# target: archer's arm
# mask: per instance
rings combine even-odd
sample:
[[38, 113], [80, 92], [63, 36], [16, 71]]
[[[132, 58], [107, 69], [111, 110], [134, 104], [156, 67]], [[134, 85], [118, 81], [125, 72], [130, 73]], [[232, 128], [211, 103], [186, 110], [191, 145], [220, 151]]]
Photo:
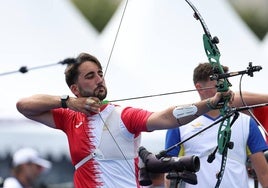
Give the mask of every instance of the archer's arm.
[[[147, 130], [149, 131], [165, 129], [169, 129], [178, 127], [182, 125], [184, 125], [190, 122], [199, 116], [206, 113], [211, 110], [212, 110], [212, 106], [216, 107], [221, 99], [225, 97], [230, 97], [230, 103], [233, 101], [234, 97], [234, 93], [230, 90], [226, 92], [218, 92], [211, 98], [199, 101], [199, 102], [193, 104], [197, 109], [196, 108], [196, 113], [189, 115], [180, 116], [179, 118], [175, 118], [173, 114], [173, 110], [179, 106], [173, 106], [168, 108], [168, 109], [161, 111], [152, 113], [149, 117], [147, 121]], [[188, 106], [186, 105], [181, 105], [184, 106]]]
[[242, 98], [241, 98], [240, 94], [239, 92], [235, 92], [235, 95], [234, 100], [232, 106], [237, 107], [245, 106], [242, 101], [242, 99], [243, 98], [247, 106], [248, 105], [253, 105], [257, 104], [268, 103], [268, 94], [264, 94], [249, 92], [242, 92]]
[[268, 164], [264, 155], [263, 152], [257, 152], [259, 153], [252, 154], [250, 157], [251, 162], [254, 169], [256, 173], [257, 177], [263, 188], [268, 188]]

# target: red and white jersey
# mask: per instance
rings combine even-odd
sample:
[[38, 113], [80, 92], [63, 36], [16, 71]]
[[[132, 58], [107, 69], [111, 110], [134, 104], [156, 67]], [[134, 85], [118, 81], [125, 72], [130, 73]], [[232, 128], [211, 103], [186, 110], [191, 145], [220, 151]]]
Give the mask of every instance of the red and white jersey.
[[[137, 167], [138, 161], [137, 150], [140, 143], [140, 133], [143, 131], [147, 131], [146, 125], [146, 121], [151, 112], [140, 109], [127, 107], [123, 109], [120, 107], [109, 104], [103, 107], [100, 113], [87, 116], [85, 114], [62, 108], [53, 110], [54, 119], [57, 129], [60, 129], [66, 133], [68, 139], [72, 162], [77, 167], [74, 176], [74, 183], [76, 188], [89, 188], [101, 187], [118, 188], [122, 187], [135, 188], [139, 187], [137, 178], [138, 166]], [[89, 159], [85, 160], [89, 155]]]

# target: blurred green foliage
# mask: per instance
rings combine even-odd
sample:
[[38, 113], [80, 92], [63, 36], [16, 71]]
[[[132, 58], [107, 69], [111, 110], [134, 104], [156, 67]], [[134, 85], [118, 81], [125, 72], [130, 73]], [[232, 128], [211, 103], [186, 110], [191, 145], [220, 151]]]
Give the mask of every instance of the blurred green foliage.
[[268, 32], [268, 1], [266, 0], [251, 1], [239, 0], [241, 1], [235, 0], [229, 0], [229, 2], [237, 13], [257, 37], [259, 40], [263, 40]]
[[[107, 23], [108, 23], [122, 1], [123, 0], [71, 0], [73, 4], [77, 7], [84, 16], [99, 32], [103, 31]], [[242, 1], [234, 0], [228, 0], [231, 5], [241, 18], [255, 34], [259, 40], [263, 40], [268, 31], [268, 7], [260, 5], [253, 6], [246, 3], [246, 1], [240, 0]]]
[[242, 12], [240, 15], [242, 18], [255, 34], [260, 40], [263, 40], [266, 35], [268, 31], [268, 19], [264, 20], [265, 19], [260, 19], [258, 15], [256, 15], [256, 13], [257, 11], [253, 12]]
[[106, 25], [109, 21], [118, 7], [122, 0], [71, 0], [73, 4], [77, 7], [86, 19], [100, 32], [104, 29]]

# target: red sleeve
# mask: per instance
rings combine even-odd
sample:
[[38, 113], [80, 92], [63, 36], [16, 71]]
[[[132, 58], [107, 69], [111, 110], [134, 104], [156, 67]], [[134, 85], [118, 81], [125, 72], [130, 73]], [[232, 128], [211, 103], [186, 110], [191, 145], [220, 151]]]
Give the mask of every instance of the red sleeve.
[[[253, 112], [257, 119], [262, 125], [265, 129], [267, 132], [268, 130], [268, 106], [264, 106], [266, 107], [262, 107], [253, 109]], [[266, 139], [268, 139], [268, 137], [266, 134]]]
[[73, 123], [73, 126], [76, 122], [74, 120], [76, 116], [72, 114], [74, 113], [75, 113], [75, 112], [68, 109], [58, 108], [59, 109], [54, 109], [52, 110], [53, 116], [55, 122], [56, 128], [65, 131], [63, 132], [67, 132], [67, 130], [66, 129], [70, 126], [67, 126]]
[[64, 110], [65, 109], [59, 108], [55, 109], [53, 109], [52, 112], [55, 123], [57, 129], [59, 129], [63, 130], [63, 126], [61, 125], [63, 125], [62, 121], [65, 119], [63, 118], [64, 112], [63, 114]]
[[153, 113], [142, 109], [136, 108], [128, 107], [124, 109], [123, 110], [121, 116], [123, 122], [129, 131], [134, 134], [137, 134], [141, 132], [145, 132], [148, 131], [146, 125], [148, 117]]

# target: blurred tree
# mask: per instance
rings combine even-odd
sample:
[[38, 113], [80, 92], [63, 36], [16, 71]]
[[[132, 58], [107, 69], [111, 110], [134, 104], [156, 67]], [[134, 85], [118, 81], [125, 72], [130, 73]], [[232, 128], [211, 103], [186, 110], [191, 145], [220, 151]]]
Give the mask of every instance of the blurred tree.
[[257, 0], [253, 1], [245, 0], [229, 0], [230, 3], [239, 15], [260, 40], [263, 40], [266, 35], [268, 32], [268, 1], [266, 0]]
[[[253, 1], [249, 0], [228, 0], [231, 5], [241, 18], [248, 26], [257, 37], [258, 39], [263, 40], [268, 31], [268, 0], [257, 0]], [[101, 33], [117, 9], [122, 0], [71, 0], [73, 3], [80, 11], [91, 24]]]
[[77, 7], [86, 19], [100, 32], [104, 29], [106, 25], [109, 21], [118, 7], [122, 0], [71, 0], [73, 4]]

